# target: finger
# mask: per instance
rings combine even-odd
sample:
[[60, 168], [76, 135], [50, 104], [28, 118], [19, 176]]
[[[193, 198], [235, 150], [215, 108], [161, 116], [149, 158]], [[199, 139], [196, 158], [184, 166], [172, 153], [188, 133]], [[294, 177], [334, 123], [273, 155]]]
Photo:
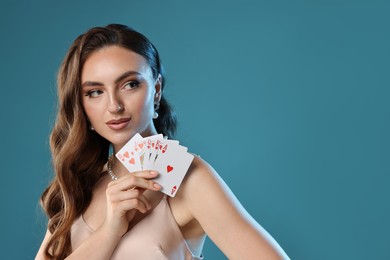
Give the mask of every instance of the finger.
[[153, 170], [146, 170], [142, 171], [136, 171], [131, 173], [132, 175], [136, 175], [135, 176], [144, 178], [149, 179], [157, 177], [160, 174], [157, 171]]
[[115, 209], [116, 212], [121, 216], [125, 215], [127, 211], [129, 211], [135, 209], [142, 213], [146, 213], [148, 209], [147, 208], [147, 207], [143, 201], [139, 199], [132, 199], [130, 200], [125, 200], [117, 203]]
[[124, 180], [132, 176], [140, 177], [146, 179], [152, 179], [158, 176], [160, 174], [156, 171], [152, 170], [145, 170], [143, 171], [139, 171], [133, 172], [124, 176], [117, 178], [119, 179], [114, 180], [109, 183], [110, 186], [114, 186], [119, 183], [120, 183]]
[[[140, 175], [133, 174], [120, 178], [117, 180], [113, 181], [108, 184], [108, 187], [117, 190], [125, 190], [129, 189], [134, 188], [134, 187], [147, 189], [152, 190], [160, 190], [161, 186], [155, 182], [156, 181], [146, 179], [142, 176], [146, 173], [144, 172], [140, 173], [138, 174]], [[152, 174], [153, 177], [157, 176], [154, 174]], [[150, 178], [150, 173], [149, 176]]]
[[133, 189], [133, 191], [138, 191], [138, 195], [137, 198], [138, 199], [143, 202], [147, 210], [150, 210], [152, 208], [151, 204], [148, 199], [144, 194], [143, 196], [143, 191], [144, 193], [145, 189], [141, 189], [135, 188], [137, 189]]
[[110, 202], [114, 203], [117, 202], [125, 200], [134, 199], [139, 197], [142, 193], [143, 192], [138, 189], [135, 188], [131, 189], [130, 189], [122, 191], [118, 191], [110, 195]]
[[138, 199], [142, 201], [145, 205], [147, 209], [151, 209], [151, 205], [147, 198], [143, 195], [144, 189], [130, 189], [130, 190], [118, 192], [119, 193], [114, 194], [110, 197], [110, 201], [113, 203], [115, 203], [126, 200], [134, 199]]

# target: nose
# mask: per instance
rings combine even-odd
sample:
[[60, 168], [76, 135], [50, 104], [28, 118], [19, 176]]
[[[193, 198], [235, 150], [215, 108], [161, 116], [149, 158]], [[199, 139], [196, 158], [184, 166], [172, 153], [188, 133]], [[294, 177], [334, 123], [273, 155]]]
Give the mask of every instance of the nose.
[[110, 98], [107, 110], [111, 113], [118, 113], [124, 110], [124, 106], [120, 100], [119, 100], [114, 94], [110, 96]]

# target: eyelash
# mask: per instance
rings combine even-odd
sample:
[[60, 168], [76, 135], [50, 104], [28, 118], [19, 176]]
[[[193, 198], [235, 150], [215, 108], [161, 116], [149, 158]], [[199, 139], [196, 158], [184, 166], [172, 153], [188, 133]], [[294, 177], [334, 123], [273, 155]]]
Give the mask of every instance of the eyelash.
[[141, 82], [135, 81], [128, 81], [130, 82], [126, 82], [123, 86], [124, 87], [128, 85], [130, 85], [131, 90], [132, 89], [136, 89], [135, 88], [139, 87], [140, 83]]
[[[125, 88], [128, 84], [130, 87], [130, 89], [134, 89], [139, 87], [140, 83], [139, 81], [129, 81], [124, 84], [122, 88]], [[93, 98], [94, 93], [96, 93], [96, 95], [99, 95], [103, 92], [100, 90], [94, 89], [96, 90], [91, 90], [86, 93], [85, 96], [87, 96], [91, 98]]]
[[92, 97], [93, 94], [99, 92], [103, 92], [99, 90], [92, 90], [88, 91], [85, 95], [85, 96]]

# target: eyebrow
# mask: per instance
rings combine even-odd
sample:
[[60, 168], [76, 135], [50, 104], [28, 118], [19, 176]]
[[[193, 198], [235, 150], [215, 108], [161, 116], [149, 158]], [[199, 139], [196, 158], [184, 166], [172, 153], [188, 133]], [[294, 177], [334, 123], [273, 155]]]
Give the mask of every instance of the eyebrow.
[[[142, 74], [136, 71], [128, 71], [126, 72], [125, 72], [121, 75], [115, 80], [115, 84], [117, 84], [126, 78], [133, 75], [140, 75]], [[103, 86], [104, 84], [100, 82], [94, 81], [85, 81], [82, 85], [83, 87], [92, 86]]]

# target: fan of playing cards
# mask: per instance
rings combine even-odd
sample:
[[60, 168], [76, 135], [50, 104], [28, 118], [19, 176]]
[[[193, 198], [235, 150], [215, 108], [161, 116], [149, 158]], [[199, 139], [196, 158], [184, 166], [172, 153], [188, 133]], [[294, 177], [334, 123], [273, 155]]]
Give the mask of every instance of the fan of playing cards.
[[137, 134], [115, 155], [130, 172], [145, 170], [156, 170], [161, 174], [154, 180], [163, 187], [161, 191], [169, 196], [174, 197], [194, 157], [193, 155], [188, 153], [186, 147], [179, 145], [179, 141], [164, 139], [162, 134], [152, 136], [144, 138], [139, 134]]

